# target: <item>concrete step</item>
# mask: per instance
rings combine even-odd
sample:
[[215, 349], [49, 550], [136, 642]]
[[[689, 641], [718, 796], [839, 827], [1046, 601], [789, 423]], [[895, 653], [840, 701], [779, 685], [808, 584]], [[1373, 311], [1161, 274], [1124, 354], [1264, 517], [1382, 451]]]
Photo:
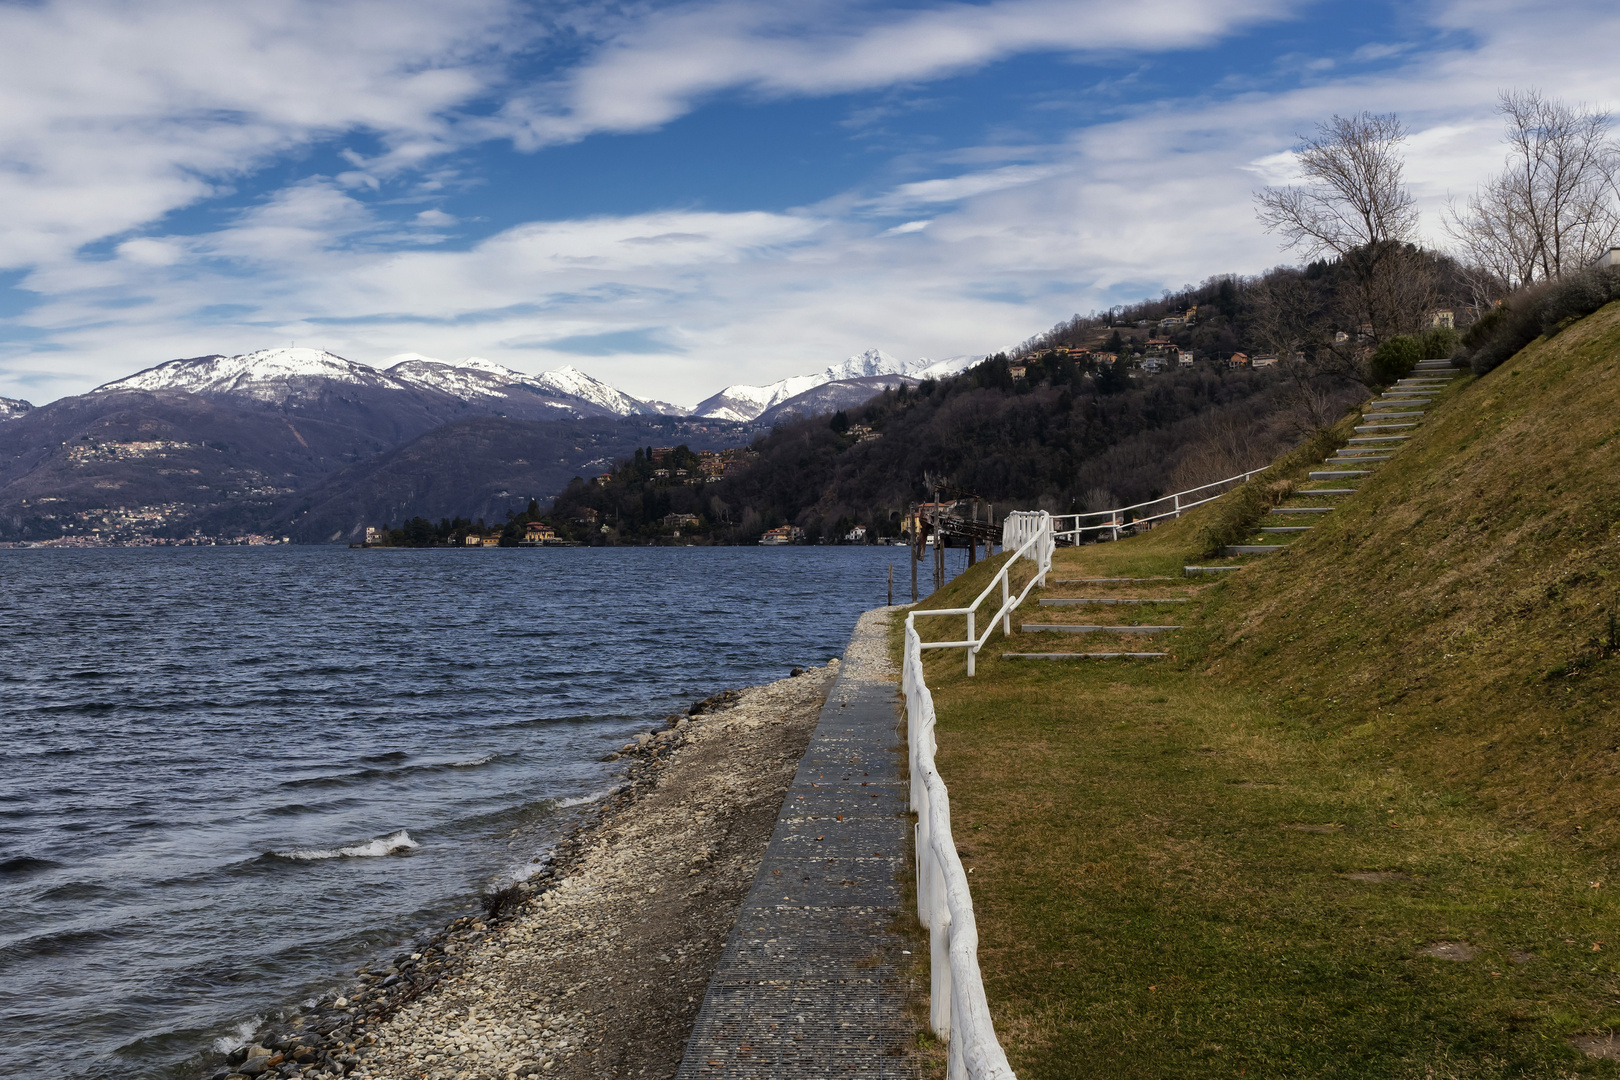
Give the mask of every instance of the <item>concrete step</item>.
[[1364, 462], [1385, 461], [1390, 460], [1391, 455], [1385, 454], [1381, 455], [1368, 453], [1341, 453], [1327, 459], [1327, 463], [1345, 463]]
[[1202, 574], [1214, 574], [1241, 569], [1241, 566], [1200, 566], [1186, 565], [1183, 573], [1187, 575]]
[[1045, 660], [1086, 659], [1151, 659], [1168, 657], [1169, 653], [1159, 652], [1130, 652], [1126, 653], [1114, 652], [1088, 652], [1084, 653], [1002, 653], [1000, 659]]
[[1354, 426], [1354, 431], [1363, 432], [1415, 428], [1418, 424], [1411, 422], [1401, 423], [1366, 424]]
[[1041, 598], [1038, 603], [1042, 606], [1107, 605], [1179, 604], [1191, 602], [1185, 598], [1154, 599], [1150, 598]]
[[1270, 514], [1275, 515], [1298, 514], [1312, 514], [1333, 512], [1334, 507], [1277, 507], [1270, 510]]
[[1260, 527], [1258, 531], [1267, 534], [1276, 534], [1297, 533], [1312, 530], [1314, 526], [1277, 526], [1273, 527]]
[[1123, 577], [1095, 578], [1065, 579], [1053, 579], [1053, 584], [1112, 584], [1162, 581], [1174, 581], [1179, 580], [1171, 576], [1156, 576], [1139, 578]]
[[1370, 476], [1370, 470], [1319, 470], [1308, 473], [1311, 480], [1322, 480]]
[[1298, 496], [1312, 495], [1317, 496], [1346, 496], [1354, 494], [1357, 489], [1353, 488], [1309, 488], [1305, 489], [1298, 489], [1294, 494]]
[[1363, 412], [1364, 419], [1373, 420], [1403, 419], [1424, 416], [1426, 411], [1420, 410], [1378, 409], [1371, 409]]
[[1398, 440], [1407, 440], [1412, 437], [1408, 435], [1386, 435], [1384, 436], [1355, 436], [1348, 439], [1348, 442], [1352, 444], [1375, 443], [1388, 442]]
[[1129, 626], [1065, 624], [1033, 624], [1028, 623], [1020, 625], [1021, 632], [1099, 633], [1148, 634], [1178, 630], [1184, 627], [1171, 625]]
[[1284, 549], [1285, 545], [1228, 545], [1223, 550], [1223, 554], [1230, 556], [1249, 554], [1270, 554]]

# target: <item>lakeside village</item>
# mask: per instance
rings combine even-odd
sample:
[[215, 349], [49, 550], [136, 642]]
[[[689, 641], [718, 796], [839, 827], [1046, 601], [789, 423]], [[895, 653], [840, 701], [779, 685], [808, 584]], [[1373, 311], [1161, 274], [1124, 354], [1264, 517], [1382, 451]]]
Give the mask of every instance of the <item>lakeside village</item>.
[[[630, 462], [586, 481], [576, 477], [551, 512], [543, 512], [534, 498], [523, 513], [510, 513], [501, 526], [463, 518], [441, 519], [437, 524], [417, 516], [399, 527], [366, 526], [364, 541], [350, 544], [351, 548], [436, 547], [474, 548], [603, 546], [627, 543], [647, 544], [678, 543], [688, 546], [715, 542], [709, 534], [712, 525], [732, 525], [723, 508], [713, 515], [676, 511], [660, 512], [674, 489], [701, 487], [737, 476], [758, 460], [759, 452], [751, 447], [695, 452], [684, 446], [638, 448]], [[917, 536], [929, 547], [936, 542], [929, 522], [962, 512], [970, 500], [941, 501], [916, 503], [892, 521], [885, 535], [849, 521], [828, 534], [812, 536], [799, 526], [781, 525], [759, 531], [757, 542], [761, 546], [813, 545], [909, 545]], [[830, 423], [846, 439], [855, 443], [879, 440], [881, 434], [864, 425], [848, 424], [840, 411]], [[652, 507], [651, 519], [630, 523], [610, 507], [625, 499], [643, 510]], [[594, 497], [601, 499], [600, 506], [583, 505]]]

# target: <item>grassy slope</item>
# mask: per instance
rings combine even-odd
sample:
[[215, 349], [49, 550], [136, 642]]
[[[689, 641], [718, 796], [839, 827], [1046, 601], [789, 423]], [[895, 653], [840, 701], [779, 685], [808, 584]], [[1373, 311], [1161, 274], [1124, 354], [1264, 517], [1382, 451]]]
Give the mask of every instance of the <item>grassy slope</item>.
[[[1172, 662], [1035, 664], [995, 659], [997, 652], [1099, 647], [1030, 634], [994, 642], [974, 680], [964, 678], [960, 653], [932, 653], [927, 662], [940, 713], [941, 760], [979, 910], [983, 964], [999, 1030], [1021, 1077], [1616, 1075], [1615, 1063], [1580, 1057], [1568, 1036], [1620, 1027], [1620, 984], [1607, 952], [1620, 946], [1610, 875], [1615, 859], [1616, 659], [1587, 644], [1614, 611], [1619, 470], [1613, 437], [1620, 414], [1620, 307], [1602, 311], [1481, 379], [1450, 391], [1408, 445], [1287, 552], [1222, 581], [1140, 587], [1140, 595], [1191, 596]], [[1171, 573], [1198, 551], [1214, 506], [1137, 539], [1062, 552], [1053, 578]], [[994, 570], [981, 564], [928, 602], [943, 607], [972, 598]], [[1426, 945], [1462, 941], [1480, 950], [1464, 964], [1424, 955]], [[940, 618], [924, 622], [926, 638], [956, 631]], [[1052, 587], [1047, 593], [1094, 594], [1107, 587]]]
[[1292, 714], [1411, 761], [1435, 779], [1481, 797], [1507, 819], [1550, 826], [1610, 855], [1620, 850], [1620, 657], [1602, 655], [1620, 592], [1620, 307], [1614, 304], [1549, 340], [1537, 343], [1449, 400], [1400, 451], [1271, 570], [1228, 582], [1206, 612], [1206, 632], [1191, 639], [1221, 681], [1257, 688]]

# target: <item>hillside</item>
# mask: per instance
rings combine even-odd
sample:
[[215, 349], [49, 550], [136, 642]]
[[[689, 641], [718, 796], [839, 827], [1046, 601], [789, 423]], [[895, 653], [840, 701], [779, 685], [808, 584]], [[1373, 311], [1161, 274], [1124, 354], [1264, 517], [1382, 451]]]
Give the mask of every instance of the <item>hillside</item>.
[[[990, 359], [957, 376], [898, 388], [836, 415], [780, 425], [753, 443], [754, 462], [716, 484], [686, 485], [676, 476], [658, 480], [649, 463], [623, 469], [610, 486], [575, 485], [558, 497], [554, 519], [564, 529], [585, 508], [621, 523], [621, 535], [643, 538], [669, 533], [661, 518], [670, 512], [698, 515], [698, 526], [682, 526], [682, 536], [702, 535], [718, 542], [752, 542], [764, 529], [788, 523], [805, 529], [809, 538], [840, 536], [859, 523], [873, 536], [896, 536], [908, 506], [931, 496], [924, 477], [930, 474], [978, 494], [1004, 510], [1038, 505], [1064, 511], [1134, 502], [1255, 467], [1302, 438], [1310, 423], [1300, 412], [1299, 385], [1284, 373], [1208, 366], [1136, 379], [1057, 358], [1026, 364], [1023, 377], [1014, 378], [1005, 359]], [[1366, 393], [1349, 381], [1324, 383], [1323, 400], [1339, 411]]]
[[478, 416], [442, 425], [399, 447], [342, 470], [299, 492], [270, 519], [268, 528], [302, 543], [348, 542], [363, 537], [365, 525], [397, 525], [418, 516], [434, 520], [457, 516], [503, 523], [509, 511], [521, 510], [533, 498], [543, 503], [573, 477], [598, 473], [614, 460], [632, 455], [641, 444], [683, 442], [707, 449], [741, 444], [747, 435], [733, 426], [714, 421], [655, 416], [590, 418], [544, 422]]
[[1501, 367], [1455, 394], [1359, 492], [1279, 560], [1225, 583], [1211, 603], [1206, 660], [1216, 677], [1257, 688], [1291, 712], [1336, 731], [1369, 725], [1357, 735], [1414, 756], [1439, 781], [1472, 790], [1512, 817], [1564, 829], [1609, 850], [1620, 846], [1620, 708], [1620, 494], [1613, 488], [1620, 466], [1620, 305], [1612, 304], [1558, 334], [1534, 343]]
[[[1211, 1075], [1366, 1077], [1612, 1076], [1616, 997], [1614, 872], [1620, 868], [1620, 640], [1615, 572], [1619, 564], [1620, 304], [1613, 304], [1528, 347], [1486, 377], [1451, 380], [1362, 478], [1305, 480], [1315, 461], [1291, 454], [1255, 487], [1288, 506], [1329, 505], [1280, 554], [1210, 557], [1211, 536], [1230, 531], [1243, 497], [1219, 501], [1139, 537], [1059, 551], [1051, 575], [966, 679], [960, 653], [932, 653], [925, 662], [939, 712], [940, 769], [950, 786], [955, 836], [972, 879], [990, 1007], [1020, 1077], [1176, 1078]], [[923, 606], [952, 607], [979, 592], [1003, 558], [967, 571]], [[1009, 654], [1158, 649], [1165, 659], [1041, 661]], [[1216, 561], [1242, 568], [1223, 575], [1183, 576], [1183, 565]], [[1084, 634], [1023, 629], [1065, 622], [1111, 628]], [[959, 630], [957, 620], [926, 619], [927, 638]], [[1360, 418], [1349, 416], [1323, 444], [1341, 445]]]

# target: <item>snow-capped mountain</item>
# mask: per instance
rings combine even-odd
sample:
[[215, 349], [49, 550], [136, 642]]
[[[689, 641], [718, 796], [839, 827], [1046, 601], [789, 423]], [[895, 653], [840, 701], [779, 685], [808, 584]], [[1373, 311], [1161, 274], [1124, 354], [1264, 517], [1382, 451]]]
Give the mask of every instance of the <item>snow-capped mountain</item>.
[[620, 415], [655, 414], [660, 411], [652, 404], [632, 397], [570, 365], [526, 378], [528, 384], [541, 387], [550, 392], [590, 402], [607, 411]]
[[934, 361], [923, 358], [913, 361], [902, 361], [877, 349], [870, 349], [812, 375], [796, 376], [759, 386], [743, 384], [729, 386], [697, 405], [691, 415], [742, 422], [751, 421], [782, 403], [829, 383], [885, 376], [901, 376], [916, 379], [940, 377], [957, 373], [982, 360], [983, 355], [965, 355]]
[[26, 414], [34, 408], [32, 404], [24, 400], [0, 397], [0, 422], [12, 419], [16, 419]]
[[654, 415], [660, 408], [632, 397], [570, 366], [533, 376], [476, 356], [448, 362], [416, 353], [395, 355], [383, 370], [316, 349], [281, 348], [228, 357], [217, 355], [170, 361], [98, 387], [94, 392], [179, 390], [202, 395], [242, 397], [278, 405], [313, 400], [340, 387], [428, 394], [427, 400], [453, 399], [516, 415], [547, 416]]
[[97, 388], [92, 393], [126, 390], [180, 390], [203, 395], [226, 395], [279, 403], [321, 392], [332, 384], [397, 388], [398, 381], [373, 368], [321, 350], [284, 347], [235, 356], [216, 355], [168, 361]]

